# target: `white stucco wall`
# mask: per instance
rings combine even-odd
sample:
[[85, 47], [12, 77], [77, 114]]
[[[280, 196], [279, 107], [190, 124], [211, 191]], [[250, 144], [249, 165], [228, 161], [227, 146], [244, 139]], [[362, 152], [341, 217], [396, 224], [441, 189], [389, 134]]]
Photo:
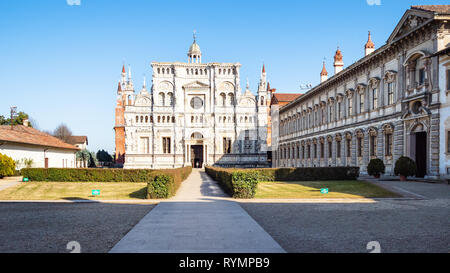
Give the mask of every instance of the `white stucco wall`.
[[[0, 153], [10, 156], [13, 160], [32, 159], [33, 163], [32, 168], [45, 168], [45, 158], [49, 158], [49, 168], [74, 168], [76, 160], [76, 151], [54, 148], [48, 148], [32, 145], [7, 143], [0, 146]], [[19, 169], [26, 167], [22, 164], [15, 167]]]
[[447, 131], [450, 131], [450, 93], [447, 93], [446, 86], [446, 70], [450, 68], [450, 58], [445, 56], [440, 56], [439, 73], [439, 78], [440, 100], [441, 104], [440, 115], [440, 150], [439, 154], [440, 158], [439, 163], [439, 174], [447, 174], [447, 168], [450, 168], [450, 155], [447, 151]]

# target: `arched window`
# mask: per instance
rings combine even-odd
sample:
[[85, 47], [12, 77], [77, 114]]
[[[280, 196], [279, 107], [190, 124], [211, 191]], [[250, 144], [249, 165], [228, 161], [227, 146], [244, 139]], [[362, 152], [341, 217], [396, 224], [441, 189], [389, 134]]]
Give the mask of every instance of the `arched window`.
[[222, 93], [220, 94], [221, 98], [221, 105], [224, 106], [226, 105], [226, 97], [225, 93]]
[[161, 117], [159, 115], [157, 118], [158, 123], [162, 122], [161, 121]]
[[162, 119], [162, 123], [165, 123], [165, 116], [163, 116]]
[[162, 106], [166, 105], [165, 104], [165, 94], [162, 92], [160, 92], [159, 95], [159, 104]]
[[166, 95], [168, 95], [168, 101], [170, 106], [173, 106], [174, 104], [174, 97], [172, 92], [170, 92]]
[[140, 117], [136, 116], [136, 123], [139, 122], [139, 118]]
[[143, 123], [143, 116], [140, 116], [140, 122]]
[[191, 139], [203, 139], [203, 135], [200, 133], [196, 132], [191, 135]]
[[157, 70], [158, 75], [159, 74], [161, 73], [161, 72], [159, 67]]
[[167, 116], [167, 123], [171, 122], [170, 121], [170, 116]]
[[190, 75], [189, 74], [189, 69], [186, 69], [186, 74]]
[[235, 104], [234, 99], [234, 94], [233, 93], [229, 93], [228, 96], [229, 97], [229, 101], [230, 105], [234, 105]]
[[262, 96], [261, 99], [261, 106], [264, 106], [264, 96]]
[[145, 117], [145, 122], [148, 123], [148, 116]]

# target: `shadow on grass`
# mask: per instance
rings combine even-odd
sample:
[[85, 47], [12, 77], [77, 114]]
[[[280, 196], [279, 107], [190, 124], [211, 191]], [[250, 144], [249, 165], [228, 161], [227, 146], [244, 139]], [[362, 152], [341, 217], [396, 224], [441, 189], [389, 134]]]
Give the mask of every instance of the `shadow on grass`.
[[[89, 199], [78, 197], [64, 197], [66, 198], [62, 198], [62, 200], [73, 201], [79, 201], [94, 202], [99, 202], [94, 199]], [[94, 196], [89, 196], [92, 197]]]
[[146, 199], [147, 193], [147, 187], [145, 187], [137, 191], [130, 193], [129, 196], [130, 198], [141, 199]]
[[260, 184], [283, 183], [278, 186], [287, 185], [297, 185], [305, 187], [299, 190], [299, 195], [305, 193], [318, 194], [322, 197], [326, 198], [329, 194], [320, 195], [321, 189], [328, 189], [329, 193], [340, 194], [347, 194], [357, 196], [361, 198], [392, 198], [403, 197], [396, 193], [392, 192], [377, 185], [372, 184], [367, 182], [354, 180], [350, 180], [334, 181], [325, 180], [323, 181], [285, 181], [263, 182]]

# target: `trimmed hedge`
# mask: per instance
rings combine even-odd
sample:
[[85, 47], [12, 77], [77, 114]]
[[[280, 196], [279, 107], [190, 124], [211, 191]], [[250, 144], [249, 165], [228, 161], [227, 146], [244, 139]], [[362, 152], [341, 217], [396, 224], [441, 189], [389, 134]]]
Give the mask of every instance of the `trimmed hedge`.
[[169, 198], [175, 195], [181, 184], [190, 175], [192, 171], [192, 167], [184, 167], [184, 168], [156, 171], [156, 175], [153, 180], [148, 182], [147, 191], [147, 199], [156, 199]]
[[335, 167], [313, 168], [291, 168], [269, 169], [229, 169], [214, 167], [206, 167], [205, 169], [208, 175], [210, 176], [220, 184], [224, 190], [234, 198], [252, 198], [255, 196], [257, 185], [259, 181], [314, 181], [337, 180], [356, 180], [359, 175], [359, 167]]
[[256, 192], [256, 188], [258, 183], [259, 175], [256, 171], [246, 170], [229, 169], [210, 167], [205, 167], [206, 173], [219, 183], [224, 190], [234, 198], [250, 199], [254, 197]]
[[183, 181], [189, 176], [192, 171], [192, 167], [184, 167], [184, 168], [160, 170], [140, 169], [69, 169], [51, 168], [47, 169], [39, 168], [27, 168], [21, 170], [22, 175], [30, 179], [30, 181], [41, 182], [147, 182], [147, 199], [158, 198], [168, 198], [174, 195]]

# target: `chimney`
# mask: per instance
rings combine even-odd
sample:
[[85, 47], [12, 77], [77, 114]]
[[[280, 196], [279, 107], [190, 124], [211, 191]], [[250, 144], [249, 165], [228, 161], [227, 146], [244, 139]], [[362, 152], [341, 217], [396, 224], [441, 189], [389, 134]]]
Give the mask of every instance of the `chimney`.
[[375, 46], [371, 39], [371, 34], [369, 30], [368, 39], [368, 40], [366, 44], [365, 45], [365, 56], [366, 56], [374, 52], [375, 50]]
[[334, 57], [334, 65], [335, 75], [342, 71], [343, 69], [344, 64], [343, 61], [343, 57], [341, 52], [338, 46], [336, 53]]
[[323, 64], [323, 68], [320, 74], [320, 83], [322, 83], [326, 81], [327, 81], [328, 77], [328, 73], [326, 69], [325, 62], [324, 60]]
[[28, 119], [24, 119], [23, 122], [23, 126], [28, 127], [29, 127], [29, 120]]

